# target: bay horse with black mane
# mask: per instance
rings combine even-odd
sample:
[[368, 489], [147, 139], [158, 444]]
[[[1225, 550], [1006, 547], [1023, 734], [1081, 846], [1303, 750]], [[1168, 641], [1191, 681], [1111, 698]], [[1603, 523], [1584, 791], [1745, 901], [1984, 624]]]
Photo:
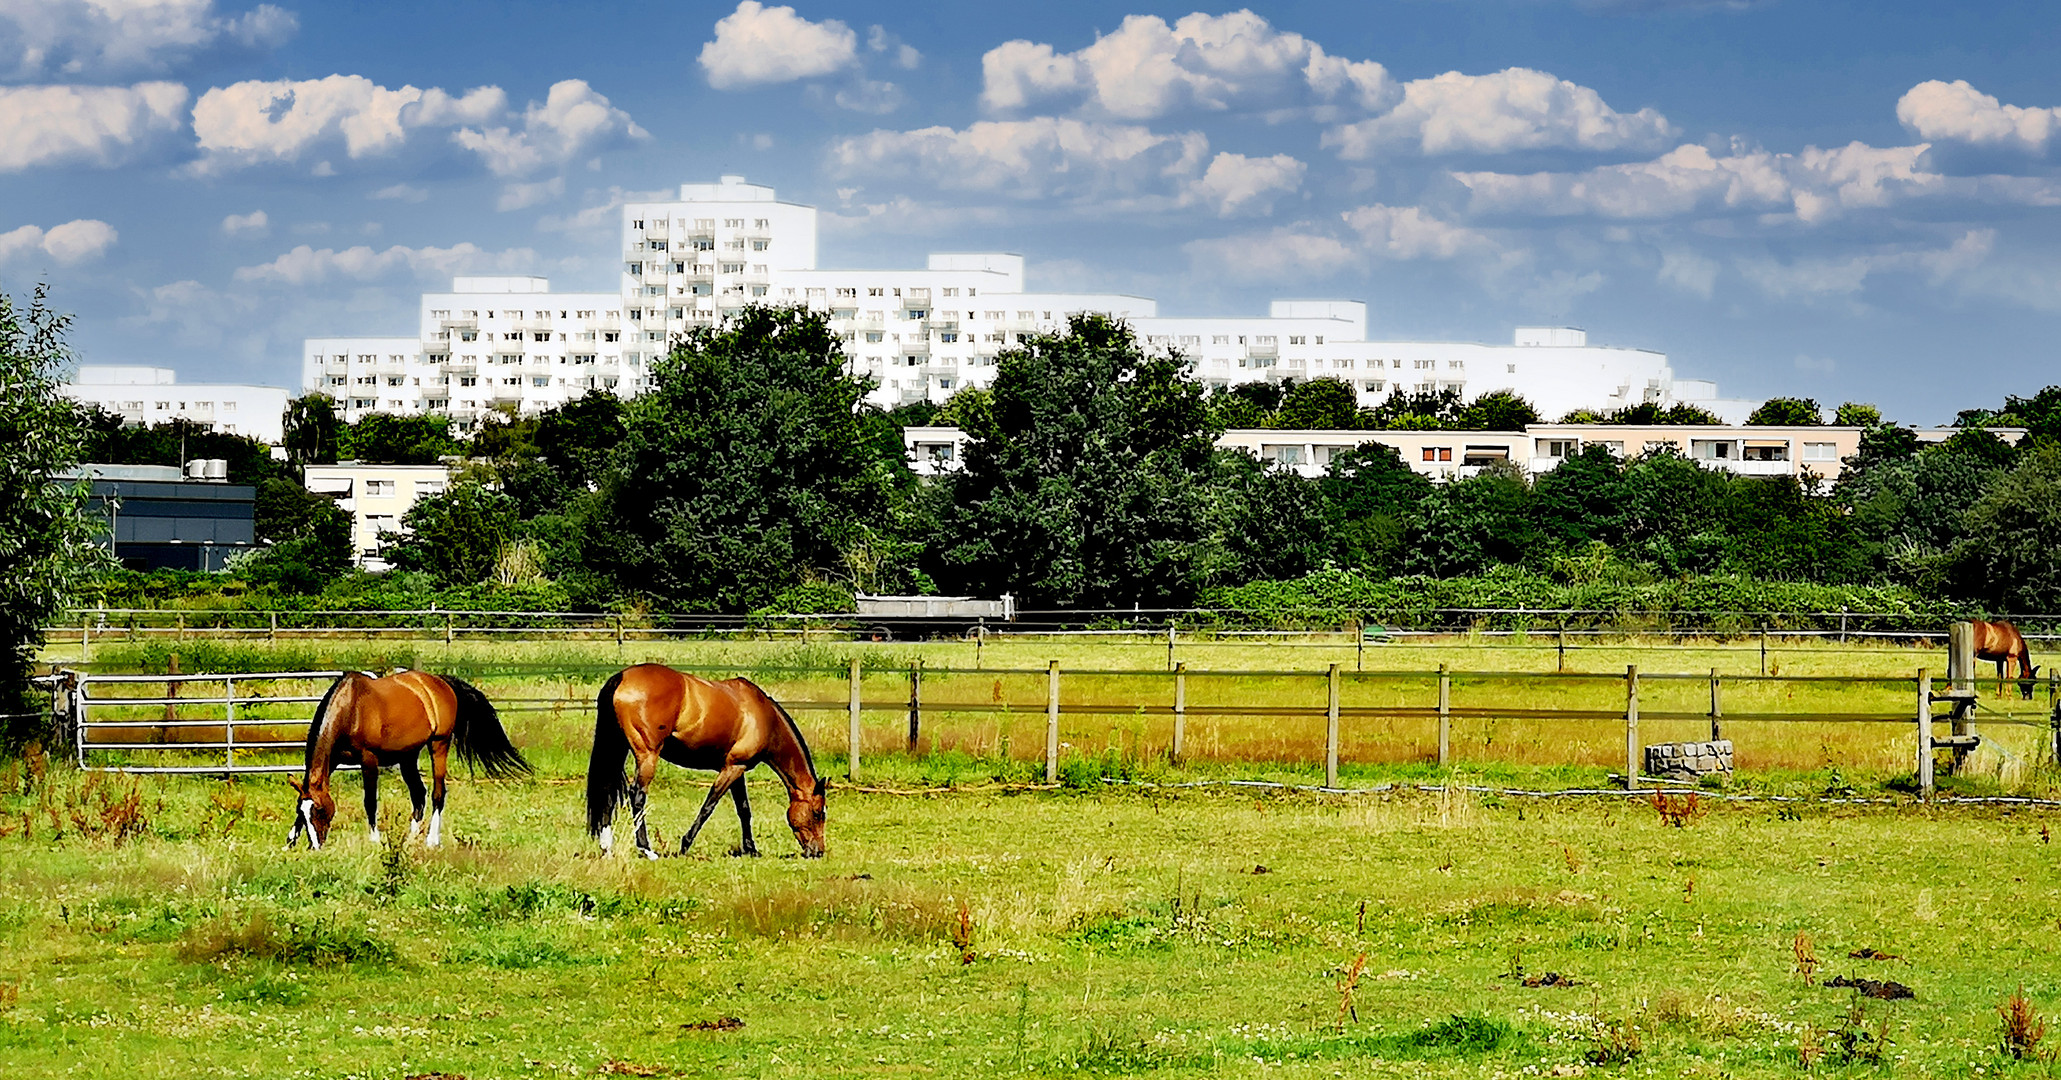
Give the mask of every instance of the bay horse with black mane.
[[2007, 677], [2007, 665], [2015, 665], [2018, 669], [2019, 688], [2023, 699], [2033, 699], [2038, 666], [2031, 663], [2029, 647], [2023, 635], [2010, 622], [1971, 620], [1974, 655], [1976, 660], [1990, 660], [1995, 662], [2000, 683], [1999, 694], [2003, 695], [2002, 683]]
[[477, 688], [459, 679], [405, 670], [383, 678], [355, 672], [343, 675], [327, 692], [315, 712], [307, 738], [303, 778], [288, 781], [300, 798], [286, 847], [290, 850], [305, 832], [310, 849], [319, 850], [326, 841], [336, 808], [328, 786], [334, 768], [352, 763], [361, 766], [366, 816], [375, 845], [380, 842], [377, 802], [377, 775], [381, 765], [397, 765], [410, 791], [412, 803], [411, 838], [423, 827], [426, 793], [417, 762], [422, 748], [430, 748], [434, 800], [425, 843], [430, 847], [439, 846], [449, 753], [455, 749], [462, 760], [496, 780], [529, 775], [532, 768], [510, 741], [493, 706]]
[[[806, 858], [824, 855], [825, 785], [816, 773], [805, 738], [788, 712], [755, 684], [741, 677], [713, 682], [657, 664], [641, 664], [610, 677], [597, 696], [597, 721], [587, 780], [587, 826], [605, 853], [613, 849], [612, 823], [617, 807], [627, 799], [635, 818], [635, 842], [641, 855], [654, 859], [646, 818], [646, 797], [660, 758], [680, 767], [716, 771], [716, 778], [691, 828], [681, 838], [679, 853], [685, 855], [726, 791], [731, 794], [741, 824], [741, 854], [757, 857], [743, 775], [756, 764], [767, 764], [789, 790], [788, 822]], [[635, 775], [625, 775], [625, 761], [634, 753]]]

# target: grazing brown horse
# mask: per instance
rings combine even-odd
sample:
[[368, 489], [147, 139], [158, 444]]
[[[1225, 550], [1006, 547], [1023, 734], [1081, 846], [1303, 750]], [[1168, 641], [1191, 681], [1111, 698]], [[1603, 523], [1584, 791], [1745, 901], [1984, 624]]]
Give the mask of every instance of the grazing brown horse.
[[373, 842], [378, 844], [377, 777], [381, 765], [398, 765], [412, 797], [411, 838], [423, 827], [425, 788], [418, 769], [418, 756], [425, 745], [430, 749], [434, 790], [426, 843], [430, 848], [439, 845], [450, 750], [491, 778], [506, 779], [530, 774], [531, 766], [511, 744], [492, 705], [479, 690], [462, 680], [405, 670], [381, 679], [362, 673], [346, 673], [329, 690], [316, 710], [307, 738], [304, 777], [289, 781], [299, 796], [295, 820], [286, 845], [290, 850], [305, 832], [311, 850], [325, 844], [336, 809], [328, 784], [335, 767], [352, 764], [361, 766], [366, 814]]
[[2018, 669], [2019, 686], [2022, 698], [2029, 700], [2034, 696], [2034, 682], [2039, 667], [2031, 663], [2029, 647], [2022, 634], [2009, 621], [1972, 621], [1974, 655], [1977, 660], [1995, 661], [2000, 682], [1999, 696], [2003, 695], [2002, 682], [2007, 676], [2007, 665], [2015, 664]]
[[[597, 697], [597, 721], [587, 781], [588, 828], [606, 853], [612, 849], [612, 821], [618, 805], [627, 798], [635, 817], [635, 841], [640, 854], [654, 859], [645, 815], [647, 793], [660, 758], [682, 767], [716, 771], [717, 777], [694, 823], [681, 839], [680, 854], [685, 854], [726, 791], [732, 795], [741, 825], [743, 855], [757, 856], [743, 775], [762, 761], [785, 783], [789, 794], [788, 822], [806, 858], [824, 855], [825, 785], [816, 774], [807, 744], [790, 714], [756, 685], [743, 678], [710, 681], [660, 665], [643, 663], [618, 673], [606, 682]], [[625, 758], [635, 753], [635, 777], [625, 775]]]

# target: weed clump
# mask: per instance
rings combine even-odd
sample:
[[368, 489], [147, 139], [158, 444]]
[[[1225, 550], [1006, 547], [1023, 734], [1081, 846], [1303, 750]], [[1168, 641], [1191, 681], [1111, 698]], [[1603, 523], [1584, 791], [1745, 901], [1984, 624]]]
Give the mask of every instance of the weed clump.
[[390, 965], [399, 959], [396, 947], [359, 928], [317, 918], [308, 924], [290, 923], [283, 929], [276, 926], [267, 913], [260, 909], [239, 921], [224, 914], [191, 932], [177, 949], [180, 959], [193, 963], [208, 963], [231, 957], [245, 957], [292, 965], [332, 966], [350, 964]]
[[1435, 1056], [1480, 1057], [1516, 1047], [1525, 1040], [1521, 1032], [1508, 1022], [1487, 1016], [1454, 1014], [1444, 1020], [1388, 1040], [1395, 1055], [1420, 1058]]
[[2021, 984], [2004, 1004], [1998, 1007], [2001, 1030], [2000, 1047], [2006, 1055], [2017, 1060], [2034, 1059], [2037, 1055], [2037, 1048], [2045, 1033], [2045, 1024], [2024, 992]]

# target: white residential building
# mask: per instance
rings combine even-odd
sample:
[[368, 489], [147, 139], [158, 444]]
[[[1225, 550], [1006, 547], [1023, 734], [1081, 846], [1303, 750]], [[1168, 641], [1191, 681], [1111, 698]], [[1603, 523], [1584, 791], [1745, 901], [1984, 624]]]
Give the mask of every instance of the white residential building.
[[1028, 293], [1022, 256], [991, 252], [933, 253], [921, 269], [819, 269], [816, 208], [777, 200], [774, 189], [727, 175], [716, 184], [684, 184], [675, 201], [630, 203], [622, 209], [618, 293], [556, 293], [539, 277], [460, 277], [449, 292], [424, 295], [418, 336], [410, 338], [309, 338], [304, 349], [304, 387], [337, 396], [350, 420], [369, 412], [448, 412], [466, 429], [488, 408], [542, 411], [599, 387], [630, 396], [647, 386], [649, 366], [686, 330], [715, 326], [752, 303], [801, 305], [828, 315], [855, 372], [875, 379], [874, 404], [937, 401], [992, 379], [996, 354], [1033, 334], [1058, 329], [1075, 313], [1098, 312], [1128, 321], [1147, 346], [1180, 352], [1210, 386], [1335, 376], [1353, 386], [1362, 404], [1374, 404], [1395, 391], [1455, 390], [1468, 399], [1496, 390], [1515, 390], [1551, 417], [1578, 408], [1606, 410], [1643, 402], [1700, 404], [1730, 421], [1745, 418], [1738, 402], [1720, 401], [1711, 382], [1676, 381], [1663, 353], [1590, 345], [1583, 330], [1522, 327], [1512, 345], [1368, 340], [1366, 304], [1348, 300], [1274, 300], [1264, 316], [1162, 317], [1150, 298], [1118, 293]]
[[236, 384], [179, 384], [174, 369], [134, 365], [80, 365], [75, 378], [60, 388], [61, 393], [72, 400], [93, 404], [122, 417], [125, 425], [142, 426], [185, 420], [199, 428], [248, 437], [273, 445], [281, 443], [288, 392], [284, 388]]

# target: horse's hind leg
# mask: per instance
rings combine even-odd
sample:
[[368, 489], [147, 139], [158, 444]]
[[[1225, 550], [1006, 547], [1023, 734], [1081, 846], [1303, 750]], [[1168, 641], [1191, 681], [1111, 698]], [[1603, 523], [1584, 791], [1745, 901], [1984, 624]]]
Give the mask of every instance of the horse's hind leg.
[[733, 764], [724, 767], [719, 773], [694, 823], [682, 840], [681, 854], [685, 854], [707, 821], [725, 793], [732, 785], [740, 782], [747, 766]]
[[441, 823], [447, 791], [446, 780], [450, 745], [448, 739], [430, 743], [432, 771], [431, 811], [425, 847], [434, 848], [440, 845]]
[[422, 831], [427, 800], [427, 788], [419, 774], [419, 752], [401, 760], [399, 767], [402, 777], [410, 792], [412, 813], [409, 829], [409, 839], [415, 838]]
[[739, 819], [741, 831], [741, 854], [748, 857], [757, 857], [761, 854], [756, 847], [752, 834], [751, 815], [745, 781], [741, 778], [729, 788], [731, 793]]
[[640, 750], [636, 754], [636, 771], [629, 793], [629, 799], [635, 822], [635, 843], [640, 854], [649, 859], [659, 859], [658, 854], [652, 849], [646, 815], [647, 795], [649, 786], [654, 778], [659, 754]]

